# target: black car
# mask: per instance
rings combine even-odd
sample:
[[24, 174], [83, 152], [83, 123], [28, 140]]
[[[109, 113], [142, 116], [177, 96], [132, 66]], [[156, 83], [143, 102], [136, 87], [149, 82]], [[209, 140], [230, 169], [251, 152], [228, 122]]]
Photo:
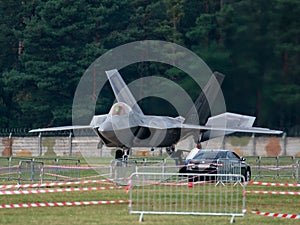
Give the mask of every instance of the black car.
[[243, 175], [246, 181], [251, 181], [251, 170], [250, 166], [246, 163], [244, 158], [237, 155], [235, 152], [227, 150], [199, 150], [199, 152], [191, 159], [187, 161], [185, 166], [179, 170], [180, 173], [209, 174], [213, 175], [210, 178], [206, 176], [200, 176], [196, 178], [201, 180], [205, 177], [211, 180], [215, 178], [214, 174], [239, 174]]

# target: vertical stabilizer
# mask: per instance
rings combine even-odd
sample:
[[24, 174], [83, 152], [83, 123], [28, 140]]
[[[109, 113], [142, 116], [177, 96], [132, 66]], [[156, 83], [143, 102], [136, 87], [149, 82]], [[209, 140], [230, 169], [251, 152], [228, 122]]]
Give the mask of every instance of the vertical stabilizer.
[[131, 92], [122, 78], [117, 69], [113, 69], [113, 70], [106, 71], [107, 76], [109, 80], [110, 84], [112, 88], [117, 101], [118, 102], [123, 102], [130, 106], [135, 113], [143, 114], [143, 113], [136, 101]]
[[[222, 83], [225, 76], [222, 74], [218, 72], [214, 72], [204, 88], [194, 103], [195, 108], [196, 109], [192, 109], [187, 113], [185, 123], [196, 124], [205, 124], [210, 115], [210, 105], [208, 104], [213, 104], [214, 102], [221, 90], [220, 87]], [[197, 113], [195, 113], [195, 110], [196, 110]]]

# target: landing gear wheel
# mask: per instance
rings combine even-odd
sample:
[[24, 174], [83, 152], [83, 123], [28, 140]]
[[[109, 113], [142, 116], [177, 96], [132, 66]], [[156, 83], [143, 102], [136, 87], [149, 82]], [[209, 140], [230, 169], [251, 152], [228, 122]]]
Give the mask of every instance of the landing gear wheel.
[[171, 147], [166, 147], [166, 151], [169, 156], [171, 156], [175, 151], [175, 146], [169, 146]]

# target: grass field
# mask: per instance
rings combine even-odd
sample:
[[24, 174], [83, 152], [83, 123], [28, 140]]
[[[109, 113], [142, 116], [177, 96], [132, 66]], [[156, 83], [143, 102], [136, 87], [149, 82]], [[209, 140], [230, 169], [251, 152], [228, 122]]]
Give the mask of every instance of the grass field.
[[[130, 215], [128, 204], [110, 204], [105, 205], [75, 206], [51, 207], [0, 209], [0, 224], [40, 224], [73, 224], [116, 224], [125, 225], [142, 224], [139, 221], [139, 215]], [[72, 192], [36, 194], [24, 195], [0, 195], [0, 204], [32, 203], [45, 202], [60, 202], [114, 200], [129, 200], [129, 195], [124, 188], [122, 189]], [[300, 195], [274, 195], [252, 194], [247, 194], [246, 203], [246, 209], [255, 211], [281, 213], [296, 214], [300, 214]], [[160, 224], [164, 225], [185, 224], [230, 224], [230, 217], [218, 216], [201, 216], [179, 215], [144, 215], [144, 220], [143, 224]], [[255, 224], [259, 225], [268, 224], [299, 224], [300, 220], [270, 217], [266, 217], [253, 214], [246, 214], [245, 217], [236, 217], [236, 223], [243, 225]], [[249, 185], [245, 190], [276, 191], [289, 191], [300, 192], [300, 187], [274, 187]], [[281, 183], [296, 183], [296, 179], [288, 178], [275, 179], [269, 178], [261, 178], [254, 181], [261, 181]], [[86, 184], [75, 187], [89, 187], [104, 186], [104, 184]], [[0, 184], [8, 184], [9, 181], [1, 181]], [[15, 184], [14, 180], [9, 182]]]
[[[129, 215], [128, 204], [118, 204], [114, 205], [75, 206], [61, 207], [22, 208], [10, 209], [0, 209], [0, 224], [92, 224], [140, 224], [138, 221], [139, 215]], [[64, 193], [49, 193], [43, 194], [0, 196], [1, 204], [48, 202], [80, 201], [95, 200], [112, 200], [129, 199], [129, 196], [123, 188], [116, 190], [109, 190], [82, 192]], [[300, 196], [272, 195], [264, 195], [248, 194], [246, 202], [246, 209], [251, 210], [269, 212], [299, 214]], [[143, 224], [190, 224], [194, 223], [217, 224], [229, 224], [230, 217], [201, 216], [171, 215], [167, 216], [161, 215], [144, 215], [145, 220]], [[258, 216], [260, 215], [248, 214], [242, 218], [237, 217], [235, 221], [239, 224], [299, 224], [299, 220]], [[275, 187], [248, 186], [247, 190], [266, 190], [295, 191], [299, 191], [299, 188]]]

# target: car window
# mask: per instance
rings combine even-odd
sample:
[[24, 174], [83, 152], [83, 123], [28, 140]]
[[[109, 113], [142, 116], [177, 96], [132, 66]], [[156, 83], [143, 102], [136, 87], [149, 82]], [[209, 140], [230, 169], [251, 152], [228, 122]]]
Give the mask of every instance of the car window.
[[201, 152], [197, 153], [193, 159], [212, 159], [225, 158], [226, 156], [226, 152], [214, 151], [199, 151]]
[[228, 152], [227, 154], [227, 158], [232, 159], [238, 159], [241, 158], [237, 156], [239, 155], [237, 155], [233, 152]]

